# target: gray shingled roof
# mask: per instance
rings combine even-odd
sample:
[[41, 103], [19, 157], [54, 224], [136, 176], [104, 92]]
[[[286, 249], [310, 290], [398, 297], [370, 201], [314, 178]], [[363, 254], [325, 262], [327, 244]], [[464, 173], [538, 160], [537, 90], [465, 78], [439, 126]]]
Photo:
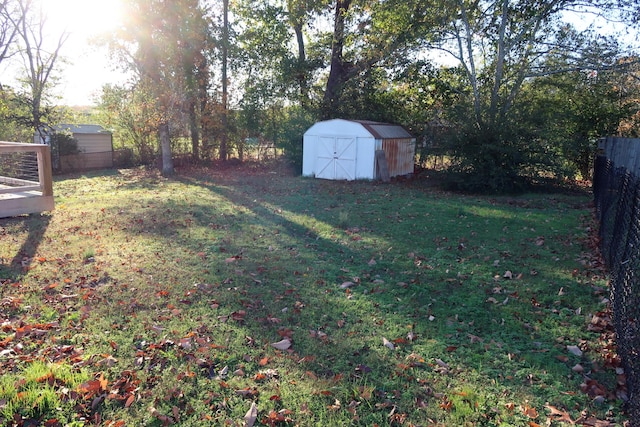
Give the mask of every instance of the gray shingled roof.
[[85, 124], [74, 125], [73, 124], [61, 124], [54, 126], [54, 131], [68, 131], [74, 134], [92, 134], [111, 133], [99, 125]]
[[349, 120], [363, 125], [376, 139], [409, 139], [414, 137], [402, 126], [393, 124], [362, 120]]

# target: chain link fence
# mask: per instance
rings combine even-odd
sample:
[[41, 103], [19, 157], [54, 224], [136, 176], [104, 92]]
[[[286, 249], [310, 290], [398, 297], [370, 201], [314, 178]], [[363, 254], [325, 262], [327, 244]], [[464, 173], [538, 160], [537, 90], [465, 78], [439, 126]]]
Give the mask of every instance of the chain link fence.
[[616, 333], [617, 348], [626, 376], [628, 391], [627, 411], [633, 427], [640, 425], [640, 276], [640, 210], [640, 178], [631, 173], [624, 167], [616, 167], [609, 158], [599, 155], [595, 161], [593, 185], [596, 211], [600, 226], [600, 248], [610, 274], [610, 287], [614, 329]]

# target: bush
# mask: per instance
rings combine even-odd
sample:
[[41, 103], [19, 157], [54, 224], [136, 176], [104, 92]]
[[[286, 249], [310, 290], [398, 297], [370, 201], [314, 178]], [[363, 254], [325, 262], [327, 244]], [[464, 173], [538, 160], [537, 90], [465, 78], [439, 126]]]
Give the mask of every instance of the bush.
[[78, 146], [78, 142], [71, 134], [67, 133], [55, 133], [51, 135], [50, 141], [52, 152], [59, 156], [72, 155], [80, 153]]
[[303, 145], [303, 136], [307, 129], [315, 122], [315, 118], [313, 114], [299, 107], [292, 107], [287, 112], [281, 126], [280, 136], [277, 142], [277, 146], [283, 149], [286, 157], [300, 174], [302, 169]]
[[521, 191], [524, 187], [525, 180], [520, 173], [524, 165], [528, 164], [530, 160], [524, 153], [519, 136], [493, 128], [475, 128], [460, 132], [451, 142], [451, 150], [453, 158], [453, 164], [448, 175], [448, 183], [451, 188], [463, 191], [482, 193], [509, 193]]

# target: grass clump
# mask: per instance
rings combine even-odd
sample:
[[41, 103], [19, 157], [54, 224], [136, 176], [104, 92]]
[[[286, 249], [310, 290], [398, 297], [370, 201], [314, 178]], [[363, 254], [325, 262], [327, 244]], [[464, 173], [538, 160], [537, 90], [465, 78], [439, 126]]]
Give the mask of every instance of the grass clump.
[[[373, 183], [309, 180], [253, 168], [220, 172], [196, 168], [169, 180], [142, 169], [69, 177], [55, 183], [57, 210], [47, 215], [0, 220], [0, 267], [3, 326], [0, 337], [4, 349], [24, 348], [36, 360], [81, 364], [90, 374], [76, 389], [79, 406], [59, 396], [59, 406], [79, 419], [136, 425], [240, 425], [254, 404], [257, 409], [255, 425], [522, 425], [557, 421], [550, 405], [574, 421], [587, 414], [595, 419], [621, 420], [615, 395], [615, 359], [604, 360], [602, 332], [588, 328], [595, 316], [606, 309], [606, 280], [586, 246], [590, 216], [588, 194], [527, 195], [516, 197], [473, 197], [433, 191], [416, 182]], [[609, 391], [600, 407], [580, 388], [587, 378]], [[2, 373], [15, 370], [10, 358], [0, 359]], [[567, 350], [580, 347], [580, 357]]]
[[4, 373], [0, 379], [0, 400], [3, 404], [0, 408], [0, 422], [4, 425], [20, 425], [29, 420], [56, 420], [60, 422], [71, 422], [76, 414], [61, 409], [64, 400], [68, 403], [74, 400], [72, 393], [82, 382], [88, 379], [88, 375], [85, 371], [76, 370], [65, 364], [46, 363], [39, 361], [29, 363], [17, 373]]

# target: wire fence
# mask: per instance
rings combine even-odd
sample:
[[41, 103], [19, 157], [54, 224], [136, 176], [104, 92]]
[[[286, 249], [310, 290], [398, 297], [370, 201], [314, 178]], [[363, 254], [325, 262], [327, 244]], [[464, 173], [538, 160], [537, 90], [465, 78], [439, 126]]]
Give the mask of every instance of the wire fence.
[[614, 329], [616, 333], [617, 350], [625, 372], [628, 392], [627, 411], [630, 420], [640, 420], [640, 276], [640, 210], [640, 178], [631, 173], [624, 167], [616, 167], [610, 159], [601, 155], [595, 161], [593, 186], [596, 211], [600, 225], [600, 244], [601, 252], [610, 274], [610, 287]]
[[33, 181], [38, 182], [39, 178], [37, 156], [36, 152], [11, 152], [7, 153], [0, 153], [0, 182], [5, 185], [12, 186], [19, 186], [21, 181]]

